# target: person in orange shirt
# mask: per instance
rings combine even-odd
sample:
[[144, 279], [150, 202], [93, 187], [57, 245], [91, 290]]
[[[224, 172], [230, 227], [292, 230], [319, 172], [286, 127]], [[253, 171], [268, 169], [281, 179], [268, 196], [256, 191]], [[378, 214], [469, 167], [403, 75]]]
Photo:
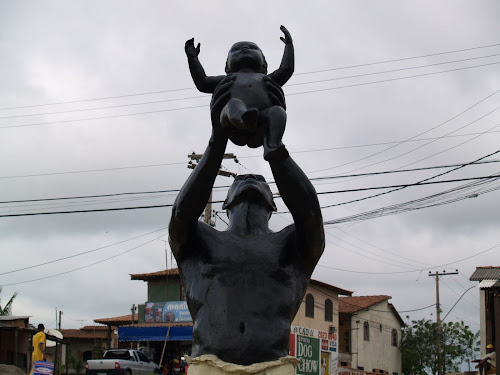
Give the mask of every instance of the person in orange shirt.
[[46, 335], [44, 332], [45, 328], [43, 324], [38, 324], [38, 332], [34, 335], [32, 341], [33, 347], [32, 360], [32, 364], [31, 362], [32, 367], [30, 375], [33, 373], [34, 361], [46, 361], [45, 347], [46, 349]]

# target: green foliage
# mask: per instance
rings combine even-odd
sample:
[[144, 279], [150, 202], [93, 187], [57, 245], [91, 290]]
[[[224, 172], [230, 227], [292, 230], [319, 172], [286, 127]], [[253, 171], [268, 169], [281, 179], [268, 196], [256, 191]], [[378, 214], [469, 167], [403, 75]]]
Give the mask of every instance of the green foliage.
[[82, 359], [78, 358], [77, 356], [71, 355], [69, 358], [69, 368], [72, 368], [75, 372], [76, 375], [78, 375], [82, 374], [83, 368], [84, 370], [85, 365]]
[[[13, 302], [17, 295], [17, 292], [15, 292], [11, 297], [7, 303], [7, 305], [6, 303], [2, 309], [2, 307], [0, 304], [0, 316], [9, 315], [13, 314], [12, 313], [12, 306]], [[0, 289], [0, 293], [1, 295], [2, 288], [1, 286]], [[0, 300], [1, 302], [1, 298]]]
[[480, 332], [474, 334], [470, 331], [469, 327], [462, 322], [450, 322], [442, 324], [441, 335], [441, 358], [438, 358], [437, 343], [437, 323], [424, 319], [417, 321], [412, 321], [412, 324], [403, 328], [400, 348], [402, 355], [402, 373], [409, 374], [413, 371], [414, 375], [432, 374], [436, 374], [440, 366], [443, 374], [460, 371], [461, 364], [473, 357], [477, 349], [477, 340]]

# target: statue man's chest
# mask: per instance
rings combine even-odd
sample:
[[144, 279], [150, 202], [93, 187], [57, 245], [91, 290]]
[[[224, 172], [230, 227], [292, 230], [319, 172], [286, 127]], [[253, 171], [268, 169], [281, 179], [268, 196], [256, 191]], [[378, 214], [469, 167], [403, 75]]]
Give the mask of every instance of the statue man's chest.
[[227, 235], [223, 236], [216, 241], [212, 241], [203, 245], [204, 248], [201, 253], [201, 262], [202, 276], [210, 278], [225, 275], [236, 274], [257, 277], [272, 277], [277, 273], [281, 273], [288, 268], [291, 262], [289, 249], [286, 242], [274, 233], [261, 236], [256, 236], [248, 238], [244, 238]]

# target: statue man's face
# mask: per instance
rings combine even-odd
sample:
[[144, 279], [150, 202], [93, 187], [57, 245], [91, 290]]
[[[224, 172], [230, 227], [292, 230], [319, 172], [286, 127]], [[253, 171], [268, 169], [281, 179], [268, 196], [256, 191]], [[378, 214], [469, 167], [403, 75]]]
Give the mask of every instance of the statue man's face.
[[235, 72], [241, 69], [246, 68], [254, 69], [255, 71], [260, 72], [263, 70], [265, 60], [261, 50], [255, 43], [246, 41], [242, 41], [234, 44], [229, 51], [228, 55], [227, 64], [231, 72]]
[[246, 174], [248, 175], [238, 175], [235, 179], [229, 191], [225, 203], [224, 201], [223, 209], [229, 208], [234, 204], [244, 201], [257, 202], [261, 202], [269, 207], [270, 211], [275, 211], [276, 207], [273, 200], [272, 193], [264, 177], [260, 175]]

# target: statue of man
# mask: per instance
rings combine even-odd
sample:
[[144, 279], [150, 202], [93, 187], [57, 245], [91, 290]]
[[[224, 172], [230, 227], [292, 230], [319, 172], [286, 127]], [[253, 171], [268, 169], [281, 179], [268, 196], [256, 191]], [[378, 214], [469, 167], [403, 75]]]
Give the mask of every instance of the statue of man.
[[[241, 175], [235, 178], [223, 207], [228, 211], [229, 227], [224, 231], [219, 231], [198, 220], [208, 200], [228, 142], [227, 130], [220, 126], [220, 113], [227, 101], [234, 79], [227, 77], [214, 93], [211, 106], [212, 124], [212, 136], [202, 158], [182, 188], [174, 204], [169, 229], [169, 241], [178, 265], [186, 293], [187, 301], [194, 323], [190, 374], [225, 374], [229, 366], [259, 366], [265, 369], [291, 366], [291, 373], [296, 362], [288, 357], [290, 326], [301, 304], [311, 275], [324, 250], [324, 233], [320, 208], [315, 190], [304, 173], [283, 147], [268, 160], [281, 197], [293, 216], [294, 223], [275, 233], [267, 226], [272, 213], [276, 209], [270, 189], [262, 175]], [[279, 86], [270, 79], [267, 83], [277, 105], [284, 105], [284, 96]], [[207, 366], [219, 369], [215, 372], [207, 372]], [[280, 374], [290, 372], [274, 372]]]

